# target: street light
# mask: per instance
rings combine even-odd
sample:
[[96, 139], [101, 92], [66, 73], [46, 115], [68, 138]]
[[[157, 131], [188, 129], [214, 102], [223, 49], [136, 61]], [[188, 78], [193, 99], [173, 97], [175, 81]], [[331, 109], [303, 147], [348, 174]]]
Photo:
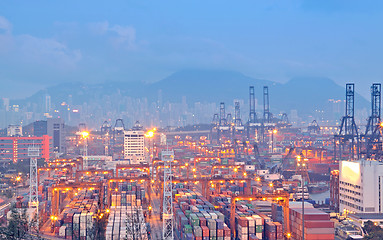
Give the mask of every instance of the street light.
[[84, 140], [84, 151], [85, 165], [87, 170], [88, 168], [88, 161], [87, 156], [88, 154], [87, 149], [88, 145], [87, 147], [88, 143], [87, 138], [89, 137], [89, 133], [90, 132], [84, 131], [80, 133], [82, 134], [81, 135]]

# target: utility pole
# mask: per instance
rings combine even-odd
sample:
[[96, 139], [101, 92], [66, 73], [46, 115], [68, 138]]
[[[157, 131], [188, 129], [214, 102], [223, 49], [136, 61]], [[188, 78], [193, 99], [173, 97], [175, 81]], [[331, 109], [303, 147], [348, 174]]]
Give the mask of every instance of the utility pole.
[[164, 163], [164, 185], [163, 190], [164, 188], [163, 197], [163, 235], [162, 239], [165, 240], [173, 240], [174, 238], [173, 227], [173, 212], [172, 201], [173, 203], [172, 196], [172, 178], [171, 163], [174, 159], [174, 151], [173, 151], [166, 150], [162, 151], [162, 160]]

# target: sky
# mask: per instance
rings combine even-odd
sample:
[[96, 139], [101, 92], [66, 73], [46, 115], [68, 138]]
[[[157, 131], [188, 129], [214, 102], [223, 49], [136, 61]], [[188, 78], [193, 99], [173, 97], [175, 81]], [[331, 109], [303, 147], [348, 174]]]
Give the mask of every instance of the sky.
[[383, 1], [377, 0], [358, 1], [354, 0], [253, 0], [233, 1], [217, 0], [131, 1], [127, 0], [103, 1], [39, 1], [5, 1], [0, 2], [0, 96], [12, 99], [26, 97], [43, 88], [60, 83], [77, 81], [88, 83], [98, 83], [108, 81], [137, 81], [152, 82], [160, 80], [177, 71], [188, 69], [216, 69], [237, 71], [254, 78], [285, 82], [294, 77], [329, 77], [341, 86], [350, 81], [356, 83], [356, 90], [367, 97], [371, 83], [383, 80], [383, 27]]

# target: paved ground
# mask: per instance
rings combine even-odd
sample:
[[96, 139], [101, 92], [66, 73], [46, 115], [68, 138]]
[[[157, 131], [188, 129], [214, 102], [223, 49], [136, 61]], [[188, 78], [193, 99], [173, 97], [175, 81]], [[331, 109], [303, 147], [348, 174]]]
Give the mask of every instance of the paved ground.
[[159, 240], [162, 239], [162, 222], [160, 219], [160, 195], [156, 196], [156, 195], [152, 187], [152, 213], [149, 222], [151, 226], [151, 239], [155, 240]]

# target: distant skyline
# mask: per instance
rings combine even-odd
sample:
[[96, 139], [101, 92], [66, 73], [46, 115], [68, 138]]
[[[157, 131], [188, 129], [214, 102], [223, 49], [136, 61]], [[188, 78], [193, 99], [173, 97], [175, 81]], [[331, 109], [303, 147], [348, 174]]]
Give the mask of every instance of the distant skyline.
[[346, 82], [354, 82], [358, 92], [368, 99], [370, 84], [383, 81], [383, 33], [381, 25], [383, 21], [383, 2], [378, 0], [356, 1], [325, 0], [247, 1], [194, 1], [115, 1], [111, 2], [79, 1], [0, 1], [0, 96], [13, 99], [26, 97], [46, 87], [65, 82], [76, 82], [95, 83], [109, 81], [138, 81], [151, 82], [160, 80], [177, 71], [188, 69], [217, 69], [237, 71], [254, 78], [281, 82], [285, 82], [292, 78], [301, 76], [330, 78], [343, 87]]

